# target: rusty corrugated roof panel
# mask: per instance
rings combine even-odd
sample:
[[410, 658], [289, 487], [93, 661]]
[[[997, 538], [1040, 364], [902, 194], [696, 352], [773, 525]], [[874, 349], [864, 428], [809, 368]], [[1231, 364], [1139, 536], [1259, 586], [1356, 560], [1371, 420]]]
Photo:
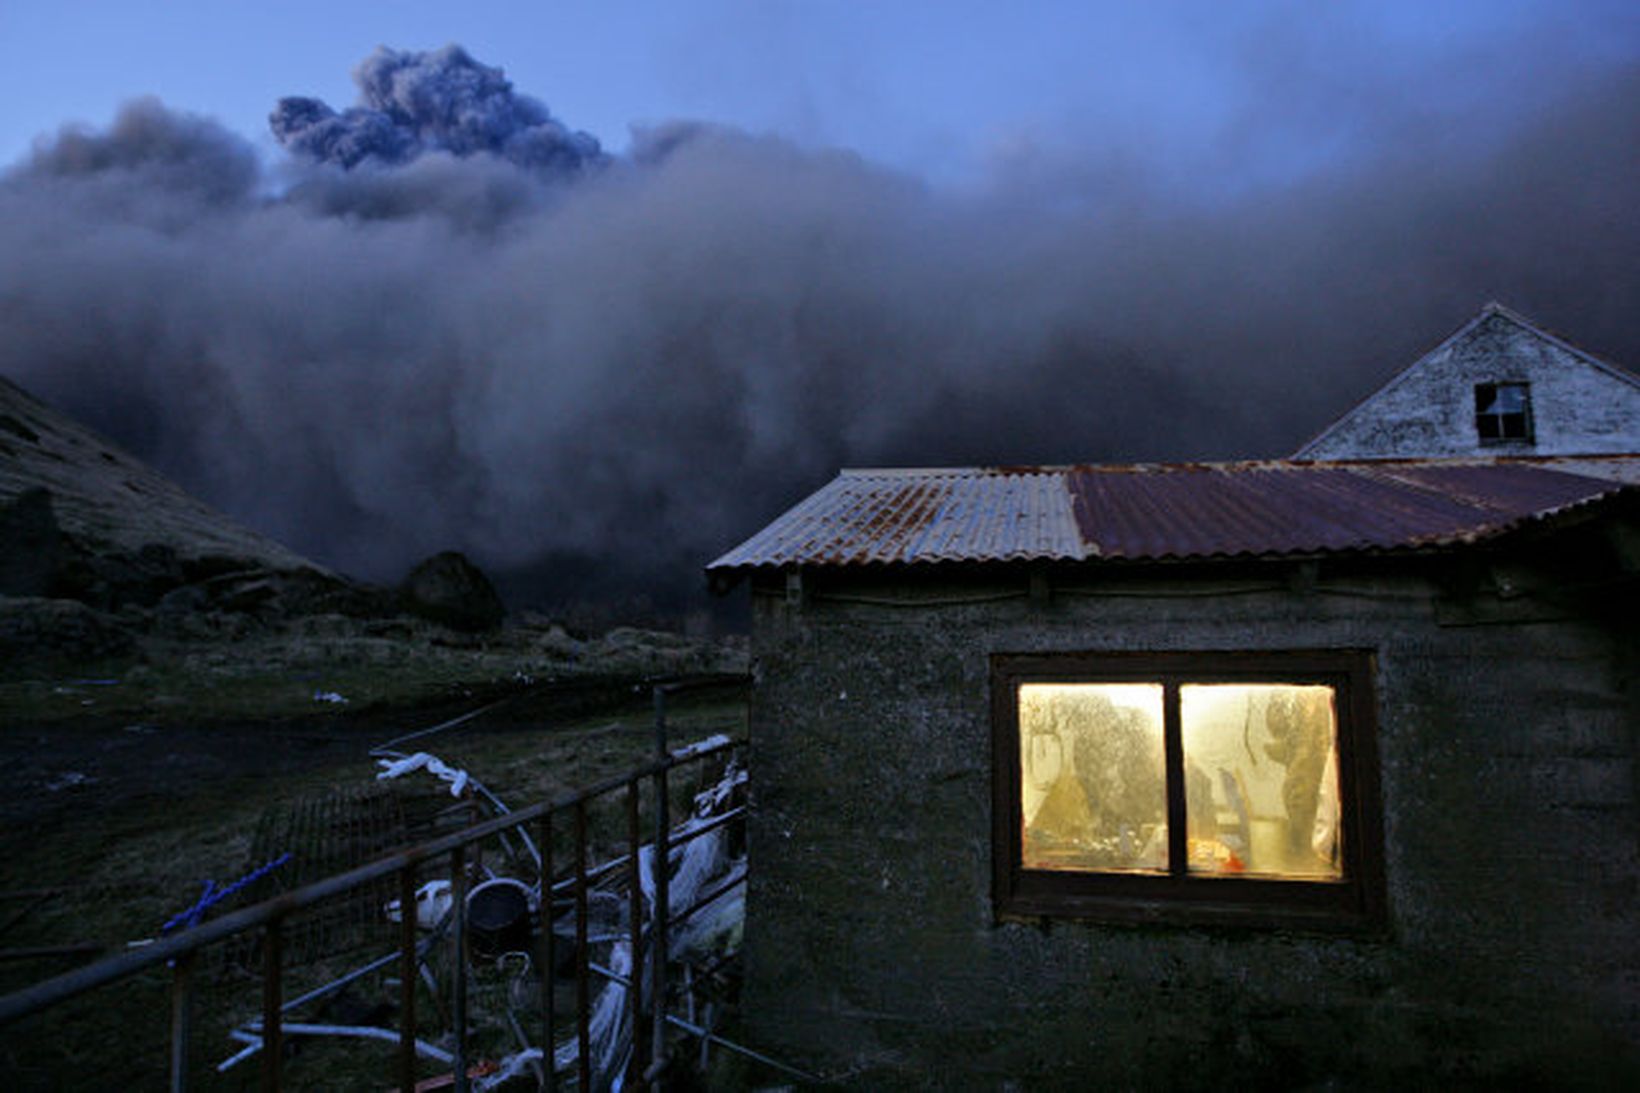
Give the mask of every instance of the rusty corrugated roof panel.
[[1448, 464], [1387, 464], [1364, 467], [1364, 472], [1425, 488], [1435, 489], [1475, 507], [1513, 513], [1525, 508], [1537, 511], [1553, 510], [1585, 499], [1590, 489], [1587, 478], [1551, 469], [1509, 465], [1456, 463]]
[[1019, 472], [981, 469], [891, 470], [848, 470], [755, 535], [711, 564], [710, 569], [789, 565], [842, 565], [973, 560], [1080, 559], [1089, 554], [1073, 516], [1061, 471], [1032, 469]]
[[1591, 477], [1612, 479], [1631, 484], [1640, 484], [1640, 455], [1624, 454], [1614, 454], [1601, 456], [1513, 457], [1512, 462], [1527, 462], [1550, 469]]
[[1470, 542], [1627, 488], [1624, 484], [1512, 462], [1434, 460], [1085, 466], [1081, 467], [881, 471], [848, 471], [711, 566], [720, 570], [764, 566], [1023, 560], [1154, 560], [1406, 550]]
[[1400, 549], [1475, 539], [1533, 517], [1610, 492], [1613, 485], [1530, 467], [1492, 465], [1380, 464], [1297, 464], [1281, 463], [1204, 465], [1133, 470], [1092, 468], [1075, 472], [1068, 481], [1082, 533], [1106, 558], [1153, 559]]

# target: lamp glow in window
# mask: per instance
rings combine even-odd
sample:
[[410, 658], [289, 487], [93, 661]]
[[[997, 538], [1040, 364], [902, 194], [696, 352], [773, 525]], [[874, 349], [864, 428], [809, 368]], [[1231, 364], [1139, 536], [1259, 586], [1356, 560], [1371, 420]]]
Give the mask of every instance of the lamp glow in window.
[[1185, 684], [1180, 687], [1180, 715], [1186, 788], [1189, 873], [1335, 881], [1342, 877], [1339, 828], [1337, 736], [1333, 689], [1322, 685], [1251, 684]]
[[1019, 689], [1020, 760], [1023, 821], [1023, 862], [1027, 868], [1166, 873], [1168, 867], [1167, 808], [1163, 735], [1163, 687], [1158, 684], [1085, 683], [1025, 683]]

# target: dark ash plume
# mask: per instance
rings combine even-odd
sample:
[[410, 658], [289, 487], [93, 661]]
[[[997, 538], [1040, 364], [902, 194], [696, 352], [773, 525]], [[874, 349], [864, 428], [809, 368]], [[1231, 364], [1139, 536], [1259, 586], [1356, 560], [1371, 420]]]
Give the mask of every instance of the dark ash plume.
[[[981, 193], [944, 193], [840, 151], [816, 151], [714, 125], [672, 124], [644, 133], [631, 156], [565, 177], [542, 163], [594, 163], [595, 148], [547, 141], [546, 113], [455, 49], [425, 56], [380, 52], [360, 75], [370, 119], [286, 106], [292, 134], [338, 123], [272, 181], [257, 177], [248, 145], [215, 125], [142, 103], [105, 133], [65, 132], [0, 180], [0, 372], [89, 421], [248, 524], [336, 568], [387, 581], [435, 550], [459, 548], [490, 569], [534, 576], [546, 600], [598, 588], [697, 594], [700, 566], [846, 465], [1212, 458], [1282, 454], [1495, 297], [1618, 363], [1640, 364], [1639, 294], [1640, 88], [1633, 68], [1590, 73], [1582, 83], [1490, 105], [1500, 121], [1482, 141], [1389, 113], [1346, 165], [1208, 200], [1160, 187], [1144, 170], [1105, 171], [1093, 156], [1006, 174]], [[528, 148], [579, 148], [564, 161]]]
[[450, 45], [430, 52], [398, 51], [382, 47], [360, 64], [353, 75], [361, 93], [360, 104], [338, 113], [320, 100], [303, 97], [281, 98], [269, 119], [273, 134], [288, 150], [311, 159], [351, 168], [369, 159], [385, 165], [402, 164], [428, 151], [443, 151], [462, 158], [485, 152], [529, 169], [568, 174], [604, 160], [597, 140], [585, 132], [568, 130], [538, 100], [517, 94], [500, 69], [478, 63], [459, 46]]
[[75, 127], [65, 128], [52, 143], [40, 145], [23, 173], [41, 183], [50, 178], [75, 183], [79, 197], [94, 194], [113, 205], [132, 207], [155, 195], [173, 193], [179, 206], [229, 206], [248, 196], [260, 177], [256, 156], [245, 142], [211, 119], [170, 110], [152, 97], [127, 102], [106, 134]]

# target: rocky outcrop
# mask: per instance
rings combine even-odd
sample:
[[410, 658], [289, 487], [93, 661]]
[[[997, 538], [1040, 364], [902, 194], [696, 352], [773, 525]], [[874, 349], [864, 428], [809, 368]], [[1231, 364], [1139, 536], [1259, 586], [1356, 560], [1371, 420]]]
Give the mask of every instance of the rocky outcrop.
[[[279, 570], [322, 569], [315, 563], [237, 523], [116, 444], [0, 377], [0, 506], [37, 506], [37, 491], [48, 491], [51, 516], [60, 532], [77, 545], [81, 560], [117, 559], [112, 568], [131, 572], [81, 572], [79, 586], [66, 593], [79, 598], [100, 581], [130, 585], [132, 572], [144, 580], [153, 575], [175, 583], [173, 564], [188, 567], [212, 559], [232, 559], [236, 568], [255, 566]], [[185, 573], [183, 580], [199, 580], [198, 575]]]
[[341, 577], [238, 524], [99, 435], [0, 377], [0, 677], [20, 665], [87, 660], [133, 652], [143, 657], [170, 641], [229, 643], [279, 633], [302, 619], [359, 620], [364, 626], [410, 613], [454, 631], [487, 635], [503, 623], [504, 606], [488, 577], [460, 553], [440, 553], [417, 566], [397, 589], [375, 588]]
[[[161, 621], [168, 632], [181, 614], [242, 615], [255, 624], [319, 612], [369, 616], [398, 610], [392, 594], [354, 583], [237, 524], [116, 445], [0, 377], [0, 596], [70, 600], [109, 616], [118, 615], [129, 629]], [[74, 608], [61, 608], [64, 623], [73, 629]], [[43, 624], [47, 614], [32, 608], [27, 614]]]
[[51, 596], [68, 561], [68, 552], [52, 506], [50, 492], [44, 488], [37, 487], [27, 490], [8, 503], [0, 502], [0, 595], [26, 597]]
[[0, 660], [10, 668], [52, 660], [85, 661], [125, 654], [133, 648], [134, 636], [113, 617], [74, 600], [0, 596]]
[[404, 610], [453, 629], [470, 632], [488, 631], [499, 627], [505, 615], [505, 609], [493, 585], [484, 573], [459, 552], [448, 551], [433, 556], [416, 566], [400, 586], [399, 601]]

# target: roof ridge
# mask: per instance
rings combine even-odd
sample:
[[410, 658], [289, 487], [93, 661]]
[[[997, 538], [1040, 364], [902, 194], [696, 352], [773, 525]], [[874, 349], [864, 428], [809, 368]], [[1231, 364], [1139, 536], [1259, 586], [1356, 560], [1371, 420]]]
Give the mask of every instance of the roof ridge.
[[1520, 313], [1496, 301], [1489, 301], [1483, 309], [1483, 315], [1496, 315], [1512, 322], [1536, 336], [1577, 357], [1587, 363], [1635, 386], [1640, 386], [1640, 375], [1624, 366], [1603, 359], [1581, 348], [1563, 337], [1548, 330], [1527, 318]]
[[1296, 457], [1302, 457], [1303, 452], [1319, 443], [1356, 416], [1371, 401], [1391, 390], [1427, 361], [1467, 334], [1493, 313], [1490, 308], [1503, 306], [1490, 301], [1479, 312], [1434, 346], [1392, 374], [1390, 378], [1357, 400], [1352, 406], [1305, 441], [1292, 453]]

